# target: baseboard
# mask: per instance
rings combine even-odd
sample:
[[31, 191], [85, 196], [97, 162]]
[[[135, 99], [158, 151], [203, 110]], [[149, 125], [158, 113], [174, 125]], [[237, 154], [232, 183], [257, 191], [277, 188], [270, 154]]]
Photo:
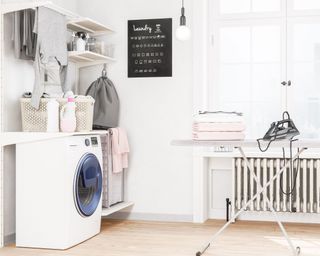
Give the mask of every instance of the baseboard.
[[4, 238], [4, 245], [6, 245], [10, 244], [15, 243], [16, 238], [16, 234], [14, 232], [13, 234], [5, 235]]
[[118, 212], [104, 218], [108, 219], [112, 219], [129, 220], [155, 221], [176, 222], [192, 222], [193, 220], [193, 216], [191, 215], [185, 215], [165, 214], [146, 213], [130, 212]]
[[[290, 223], [297, 223], [314, 224], [318, 224], [320, 223], [319, 214], [313, 213], [292, 213], [278, 212], [277, 215], [280, 221]], [[237, 220], [258, 221], [267, 221], [274, 222], [275, 220], [274, 216], [272, 212], [256, 212], [244, 211]], [[212, 219], [224, 219], [226, 218], [226, 214], [225, 209], [211, 209], [210, 211], [209, 218]]]

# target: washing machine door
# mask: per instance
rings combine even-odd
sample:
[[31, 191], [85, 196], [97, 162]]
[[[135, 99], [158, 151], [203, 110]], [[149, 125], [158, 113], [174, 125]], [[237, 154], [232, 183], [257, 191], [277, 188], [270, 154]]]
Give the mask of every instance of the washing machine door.
[[86, 217], [90, 216], [94, 213], [98, 206], [100, 201], [102, 190], [102, 173], [100, 164], [97, 158], [94, 154], [86, 153], [81, 159], [78, 165], [75, 178], [74, 187], [74, 191], [75, 203], [78, 210], [81, 215]]

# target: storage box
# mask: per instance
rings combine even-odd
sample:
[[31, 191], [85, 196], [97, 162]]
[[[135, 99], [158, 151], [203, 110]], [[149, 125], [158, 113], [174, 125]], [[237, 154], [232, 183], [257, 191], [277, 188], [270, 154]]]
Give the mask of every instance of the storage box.
[[[50, 99], [46, 98], [41, 98], [40, 103], [39, 110], [32, 107], [30, 98], [21, 98], [20, 101], [21, 105], [22, 123], [22, 130], [25, 132], [46, 132], [47, 128], [47, 104]], [[90, 96], [75, 98], [76, 110], [76, 123], [77, 121], [76, 130], [78, 132], [88, 132], [92, 130], [93, 124], [93, 116], [94, 104], [95, 100]], [[61, 107], [67, 103], [67, 98], [58, 98], [56, 100], [60, 103], [59, 112], [60, 114]]]

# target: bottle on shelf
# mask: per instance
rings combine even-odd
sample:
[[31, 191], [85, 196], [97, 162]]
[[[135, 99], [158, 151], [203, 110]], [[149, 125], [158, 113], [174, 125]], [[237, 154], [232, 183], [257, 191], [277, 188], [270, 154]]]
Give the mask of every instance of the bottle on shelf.
[[59, 104], [56, 99], [50, 99], [47, 104], [47, 132], [59, 132]]
[[61, 108], [60, 115], [60, 127], [62, 132], [75, 132], [76, 128], [76, 110], [75, 99], [72, 97], [68, 97], [68, 100], [66, 104]]

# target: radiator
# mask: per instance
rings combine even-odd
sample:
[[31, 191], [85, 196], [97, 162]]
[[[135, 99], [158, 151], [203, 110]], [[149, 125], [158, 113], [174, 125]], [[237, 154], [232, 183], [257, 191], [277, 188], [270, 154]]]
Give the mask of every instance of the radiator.
[[[270, 211], [267, 203], [266, 196], [269, 198], [276, 212], [282, 212], [316, 213], [320, 213], [320, 159], [300, 159], [299, 167], [294, 163], [295, 169], [299, 169], [296, 181], [296, 188], [291, 195], [286, 195], [281, 192], [280, 176], [273, 181], [266, 191], [261, 194], [247, 207], [246, 211]], [[233, 166], [233, 200], [234, 204], [233, 208], [237, 210], [241, 209], [255, 194], [257, 190], [257, 184], [250, 173], [250, 172], [246, 163], [242, 158], [235, 158]], [[279, 171], [284, 164], [284, 160], [277, 158], [248, 158], [249, 162], [263, 187], [277, 171]], [[291, 180], [288, 167], [283, 173], [282, 184], [283, 191], [288, 191], [287, 186], [291, 184]]]

